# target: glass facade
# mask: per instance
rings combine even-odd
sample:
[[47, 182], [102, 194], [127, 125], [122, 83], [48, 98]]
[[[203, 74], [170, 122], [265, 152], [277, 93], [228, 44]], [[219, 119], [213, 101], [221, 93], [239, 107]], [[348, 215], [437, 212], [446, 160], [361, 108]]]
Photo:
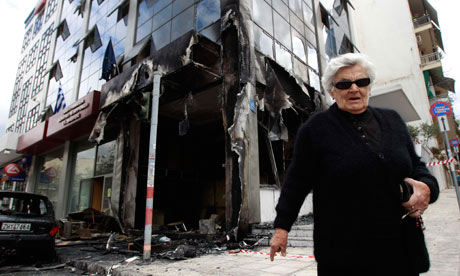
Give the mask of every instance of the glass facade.
[[72, 96], [71, 98], [76, 72], [76, 65], [75, 60], [71, 58], [79, 51], [77, 46], [74, 47], [74, 43], [84, 34], [83, 25], [84, 19], [76, 13], [74, 13], [80, 1], [75, 1], [68, 3], [72, 1], [63, 1], [62, 16], [61, 15], [62, 20], [59, 27], [63, 24], [66, 24], [69, 36], [61, 35], [57, 36], [55, 52], [53, 62], [59, 62], [62, 72], [63, 77], [57, 82], [53, 77], [49, 81], [49, 85], [47, 99], [47, 104], [51, 105], [54, 108], [57, 97], [58, 90], [60, 84], [64, 97], [66, 105], [72, 104]]
[[[311, 0], [306, 1], [304, 0], [253, 0], [253, 17], [254, 23], [253, 27], [255, 48], [261, 53], [275, 60], [288, 71], [300, 76], [314, 84], [319, 77], [319, 73], [317, 53], [317, 46], [315, 30], [315, 19]], [[319, 91], [319, 87], [314, 87]]]
[[194, 30], [216, 42], [220, 39], [220, 0], [205, 0], [196, 2], [193, 0], [161, 0], [157, 1], [149, 0], [141, 0], [138, 5], [138, 9], [136, 39], [136, 43], [151, 35], [154, 46], [153, 49], [158, 50], [167, 45], [189, 31]]
[[55, 208], [58, 200], [59, 185], [61, 178], [64, 174], [63, 170], [62, 165], [63, 150], [62, 149], [46, 155], [39, 158], [39, 171], [38, 182], [36, 180], [35, 193], [47, 196], [52, 203]]
[[83, 67], [78, 98], [83, 97], [93, 90], [99, 90], [105, 82], [105, 80], [100, 80], [102, 72], [102, 64], [104, 53], [111, 38], [116, 58], [120, 56], [125, 52], [125, 50], [129, 5], [129, 1], [110, 0], [106, 0], [100, 3], [97, 1], [91, 1], [90, 20], [88, 30], [95, 30], [92, 38], [90, 37], [84, 43], [79, 44], [85, 47], [83, 61]]

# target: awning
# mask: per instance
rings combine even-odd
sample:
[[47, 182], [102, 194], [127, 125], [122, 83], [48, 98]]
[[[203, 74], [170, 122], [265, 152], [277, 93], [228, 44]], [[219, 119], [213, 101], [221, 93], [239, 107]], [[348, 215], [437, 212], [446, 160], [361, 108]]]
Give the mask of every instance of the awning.
[[398, 84], [394, 86], [386, 87], [379, 89], [377, 88], [372, 90], [372, 93], [376, 96], [371, 96], [369, 100], [369, 105], [371, 106], [392, 109], [398, 112], [406, 123], [409, 122], [419, 120], [421, 119], [414, 107], [405, 94], [402, 86]]
[[48, 128], [48, 121], [43, 121], [45, 122], [40, 122], [33, 128], [27, 132], [20, 136], [19, 135], [18, 142], [16, 152], [29, 155], [36, 155], [52, 149], [62, 144], [64, 142], [58, 140], [47, 138], [46, 136]]

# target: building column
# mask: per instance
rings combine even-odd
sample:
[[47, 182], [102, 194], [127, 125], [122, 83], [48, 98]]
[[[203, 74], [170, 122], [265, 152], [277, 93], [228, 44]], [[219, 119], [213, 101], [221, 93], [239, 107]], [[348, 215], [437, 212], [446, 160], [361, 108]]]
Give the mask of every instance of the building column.
[[56, 219], [58, 219], [66, 216], [68, 205], [68, 196], [70, 187], [71, 179], [71, 175], [73, 170], [72, 157], [72, 149], [70, 141], [66, 141], [64, 145], [63, 159], [61, 171], [60, 173], [64, 175], [60, 179], [58, 193], [58, 200], [55, 212]]

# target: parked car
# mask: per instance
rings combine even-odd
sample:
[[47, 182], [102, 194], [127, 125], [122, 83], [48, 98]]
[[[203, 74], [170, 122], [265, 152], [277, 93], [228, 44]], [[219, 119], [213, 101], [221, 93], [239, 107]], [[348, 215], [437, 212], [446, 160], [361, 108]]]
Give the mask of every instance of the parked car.
[[58, 228], [55, 219], [53, 206], [46, 196], [22, 192], [0, 190], [0, 257], [4, 259], [9, 256], [18, 255], [28, 255], [39, 254], [39, 257], [52, 258], [55, 256], [55, 238]]

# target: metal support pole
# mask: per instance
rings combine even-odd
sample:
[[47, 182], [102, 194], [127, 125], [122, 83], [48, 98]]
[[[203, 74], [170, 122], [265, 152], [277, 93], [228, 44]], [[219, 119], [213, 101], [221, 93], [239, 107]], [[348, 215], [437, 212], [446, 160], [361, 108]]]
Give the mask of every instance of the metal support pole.
[[148, 168], [147, 189], [146, 204], [145, 219], [144, 240], [144, 244], [143, 261], [149, 261], [151, 256], [151, 243], [152, 231], [153, 209], [154, 184], [155, 162], [158, 119], [159, 97], [160, 91], [161, 73], [157, 71], [154, 72], [153, 87], [152, 98], [151, 115], [150, 136], [149, 147]]
[[[460, 210], [460, 192], [457, 180], [455, 169], [453, 162], [451, 162], [450, 161], [449, 166], [451, 172], [452, 180], [456, 190], [458, 204]], [[447, 150], [448, 156], [449, 159], [453, 158], [447, 134], [447, 131], [444, 131], [443, 132], [444, 138]], [[443, 125], [443, 129], [445, 130], [446, 128], [445, 122], [445, 118], [441, 118], [442, 123]]]

